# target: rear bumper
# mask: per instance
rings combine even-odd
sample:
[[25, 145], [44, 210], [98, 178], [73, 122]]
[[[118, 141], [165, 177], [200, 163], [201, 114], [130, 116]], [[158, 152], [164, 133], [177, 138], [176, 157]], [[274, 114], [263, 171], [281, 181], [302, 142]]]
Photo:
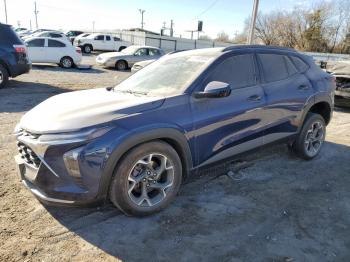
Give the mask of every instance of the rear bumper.
[[31, 70], [32, 66], [30, 63], [26, 63], [28, 64], [18, 64], [11, 66], [10, 72], [10, 76], [13, 78], [23, 74], [27, 73]]

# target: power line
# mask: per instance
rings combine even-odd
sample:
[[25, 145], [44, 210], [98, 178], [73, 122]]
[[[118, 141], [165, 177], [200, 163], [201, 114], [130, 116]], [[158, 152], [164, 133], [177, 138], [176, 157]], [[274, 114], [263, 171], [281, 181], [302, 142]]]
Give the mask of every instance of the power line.
[[198, 18], [207, 12], [216, 5], [219, 0], [216, 0], [212, 2], [211, 5], [210, 5], [204, 10], [193, 19], [194, 20], [198, 19]]

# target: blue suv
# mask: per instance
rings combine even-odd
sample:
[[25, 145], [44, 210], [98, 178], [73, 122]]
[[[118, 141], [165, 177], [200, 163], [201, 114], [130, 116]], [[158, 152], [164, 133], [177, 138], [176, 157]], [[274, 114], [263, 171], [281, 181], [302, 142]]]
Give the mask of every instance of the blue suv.
[[13, 78], [25, 73], [29, 72], [31, 68], [31, 64], [28, 58], [26, 48], [23, 42], [13, 30], [10, 25], [2, 24], [0, 22], [0, 88], [6, 87], [8, 82], [9, 77]]
[[185, 51], [167, 55], [131, 76], [114, 88], [86, 90], [66, 93], [51, 97], [25, 114], [15, 129], [19, 154], [15, 157], [21, 178], [26, 187], [43, 202], [71, 205], [81, 205], [108, 199], [127, 215], [144, 216], [159, 211], [168, 205], [178, 193], [181, 183], [196, 169], [277, 141], [285, 142], [299, 157], [312, 160], [320, 151], [326, 135], [326, 127], [332, 116], [335, 85], [335, 79], [315, 65], [312, 59], [291, 49], [261, 46], [233, 46], [231, 47]]

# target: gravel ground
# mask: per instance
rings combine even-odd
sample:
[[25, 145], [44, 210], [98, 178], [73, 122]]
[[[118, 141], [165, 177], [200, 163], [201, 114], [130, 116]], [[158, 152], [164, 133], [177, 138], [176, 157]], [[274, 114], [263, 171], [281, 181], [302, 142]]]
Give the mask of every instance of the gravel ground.
[[[175, 202], [166, 210], [154, 216], [141, 219], [126, 217], [109, 204], [101, 207], [87, 208], [69, 208], [45, 206], [39, 203], [21, 183], [16, 173], [13, 157], [16, 153], [15, 143], [11, 133], [21, 116], [32, 107], [52, 95], [73, 90], [112, 86], [130, 73], [96, 68], [89, 71], [63, 70], [54, 66], [34, 67], [30, 74], [21, 76], [12, 81], [9, 87], [0, 91], [0, 168], [2, 178], [0, 182], [0, 261], [145, 261], [324, 261], [349, 261], [350, 249], [350, 111], [337, 109], [328, 128], [327, 141], [321, 154], [314, 161], [303, 161], [290, 154], [285, 146], [274, 146], [238, 160], [225, 163], [200, 172], [198, 177], [185, 184]], [[93, 64], [94, 57], [84, 57], [85, 64]]]

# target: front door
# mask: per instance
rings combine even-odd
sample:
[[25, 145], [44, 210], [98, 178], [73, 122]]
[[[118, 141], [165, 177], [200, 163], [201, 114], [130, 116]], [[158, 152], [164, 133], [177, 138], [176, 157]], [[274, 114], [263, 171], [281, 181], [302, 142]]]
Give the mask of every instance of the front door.
[[258, 82], [258, 77], [255, 57], [254, 53], [239, 53], [241, 54], [228, 55], [212, 69], [209, 68], [210, 72], [197, 91], [202, 91], [209, 82], [214, 81], [227, 82], [231, 87], [231, 92], [230, 96], [222, 98], [213, 98], [197, 99], [192, 96], [191, 102], [194, 124], [195, 145], [197, 154], [196, 159], [196, 164], [200, 166], [214, 162], [262, 145], [264, 140], [262, 140], [264, 123], [263, 107], [265, 106], [265, 97], [263, 89]]
[[36, 63], [45, 62], [46, 58], [45, 51], [45, 39], [39, 38], [35, 39], [26, 42], [26, 44], [28, 52], [28, 56], [31, 61], [31, 62]]

